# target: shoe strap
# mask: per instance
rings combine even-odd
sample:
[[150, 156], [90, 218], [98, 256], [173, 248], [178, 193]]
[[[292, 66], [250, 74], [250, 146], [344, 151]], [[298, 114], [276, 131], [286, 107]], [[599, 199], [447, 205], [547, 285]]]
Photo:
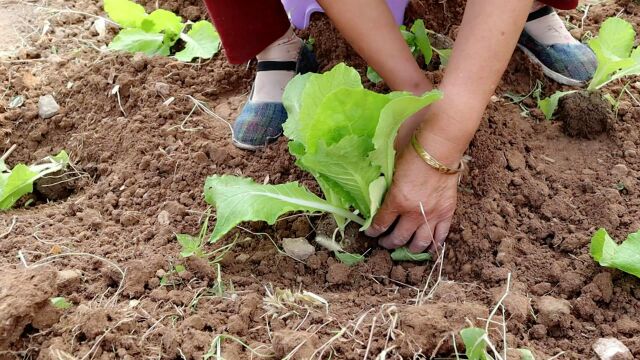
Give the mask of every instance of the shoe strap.
[[532, 12], [528, 15], [527, 22], [529, 22], [554, 13], [555, 11], [552, 7], [548, 6], [545, 6], [541, 8], [533, 12]]
[[296, 71], [297, 67], [297, 61], [259, 61], [257, 64], [257, 71]]

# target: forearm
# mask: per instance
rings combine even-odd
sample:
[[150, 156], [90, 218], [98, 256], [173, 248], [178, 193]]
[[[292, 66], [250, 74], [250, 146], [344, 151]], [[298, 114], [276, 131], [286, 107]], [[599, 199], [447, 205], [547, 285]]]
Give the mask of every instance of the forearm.
[[417, 64], [404, 40], [392, 15], [384, 0], [318, 0], [325, 12], [346, 39], [366, 62], [378, 72], [392, 90], [410, 91], [416, 94], [421, 94], [432, 89], [432, 85], [422, 72]]
[[452, 55], [440, 87], [444, 94], [444, 99], [431, 106], [427, 117], [418, 136], [421, 143], [430, 149], [430, 142], [439, 142], [446, 143], [446, 149], [438, 154], [443, 162], [455, 163], [466, 149], [479, 125], [484, 111], [507, 66], [532, 5], [532, 0], [521, 1], [505, 0], [468, 0], [463, 19], [454, 47]]

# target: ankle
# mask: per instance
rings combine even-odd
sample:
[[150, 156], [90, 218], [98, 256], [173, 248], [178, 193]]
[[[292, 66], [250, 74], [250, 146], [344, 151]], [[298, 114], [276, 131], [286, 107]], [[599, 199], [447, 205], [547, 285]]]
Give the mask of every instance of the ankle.
[[285, 34], [275, 41], [256, 56], [259, 61], [296, 61], [299, 55], [300, 48], [303, 46], [303, 40], [296, 36], [292, 28], [290, 28]]

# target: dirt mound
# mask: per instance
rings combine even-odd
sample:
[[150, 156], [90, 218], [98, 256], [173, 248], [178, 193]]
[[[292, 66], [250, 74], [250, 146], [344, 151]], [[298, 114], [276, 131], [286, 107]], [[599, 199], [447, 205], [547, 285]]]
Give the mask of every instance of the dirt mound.
[[567, 95], [561, 99], [558, 108], [557, 116], [559, 120], [563, 122], [563, 129], [564, 133], [570, 136], [592, 139], [606, 132], [610, 129], [615, 116], [611, 108], [611, 104], [604, 100], [601, 92], [597, 91], [592, 93], [578, 92]]

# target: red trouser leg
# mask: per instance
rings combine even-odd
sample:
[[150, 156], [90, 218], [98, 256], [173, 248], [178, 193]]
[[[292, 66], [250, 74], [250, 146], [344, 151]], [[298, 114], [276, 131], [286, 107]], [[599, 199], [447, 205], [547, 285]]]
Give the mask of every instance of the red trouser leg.
[[541, 0], [541, 2], [546, 4], [552, 7], [563, 10], [570, 10], [575, 9], [578, 5], [579, 0]]
[[218, 32], [219, 32], [225, 52], [229, 62], [237, 64], [246, 62], [250, 60], [285, 33], [291, 25], [285, 10], [280, 0], [204, 0], [206, 6]]

